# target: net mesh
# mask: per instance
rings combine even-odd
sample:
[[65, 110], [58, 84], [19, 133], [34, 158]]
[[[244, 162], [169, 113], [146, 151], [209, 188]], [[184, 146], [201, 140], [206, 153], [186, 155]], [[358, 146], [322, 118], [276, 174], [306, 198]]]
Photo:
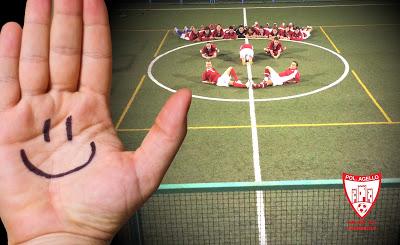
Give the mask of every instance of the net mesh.
[[[362, 220], [352, 210], [341, 188], [325, 189], [263, 190], [265, 214], [265, 227], [268, 244], [395, 244], [399, 244], [400, 224], [400, 214], [399, 209], [400, 191], [399, 187], [382, 188], [377, 201], [369, 215]], [[213, 191], [185, 193], [156, 193], [139, 212], [141, 240], [143, 244], [259, 244], [257, 214], [257, 204], [256, 191]], [[368, 227], [377, 230], [349, 230], [348, 227]]]

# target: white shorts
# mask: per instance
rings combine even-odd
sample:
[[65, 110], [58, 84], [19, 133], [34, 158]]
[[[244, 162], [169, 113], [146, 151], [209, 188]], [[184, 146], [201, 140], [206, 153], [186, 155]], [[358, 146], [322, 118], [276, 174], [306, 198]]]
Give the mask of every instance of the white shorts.
[[217, 81], [216, 85], [219, 86], [225, 87], [229, 87], [230, 77], [228, 74], [224, 74], [220, 76]]
[[243, 59], [247, 56], [254, 57], [254, 50], [249, 48], [245, 48], [241, 50], [240, 51], [240, 58]]
[[301, 30], [301, 32], [303, 35], [303, 39], [308, 39], [310, 37], [311, 33], [309, 31]]
[[264, 78], [265, 81], [271, 80], [273, 85], [274, 86], [278, 86], [282, 85], [286, 82], [291, 80], [294, 79], [297, 73], [297, 71], [293, 72], [291, 75], [285, 76], [279, 76], [279, 74], [274, 71], [270, 70], [270, 74], [269, 76]]

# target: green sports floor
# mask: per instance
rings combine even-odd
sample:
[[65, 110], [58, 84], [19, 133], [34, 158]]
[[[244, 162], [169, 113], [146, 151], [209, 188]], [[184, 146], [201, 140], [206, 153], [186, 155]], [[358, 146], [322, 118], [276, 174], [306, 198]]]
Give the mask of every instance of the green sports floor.
[[[330, 2], [329, 6], [313, 3], [304, 4], [222, 5], [155, 5], [142, 7], [125, 5], [110, 11], [113, 45], [113, 78], [111, 100], [112, 116], [119, 134], [127, 149], [134, 150], [139, 146], [163, 104], [172, 93], [153, 82], [151, 75], [162, 85], [174, 90], [185, 87], [190, 88], [195, 95], [215, 99], [193, 98], [189, 116], [187, 137], [162, 183], [194, 183], [255, 181], [254, 155], [259, 156], [259, 166], [262, 180], [330, 179], [340, 179], [342, 172], [364, 175], [381, 171], [384, 178], [400, 178], [400, 81], [397, 73], [400, 69], [398, 5], [374, 3], [365, 4]], [[183, 47], [192, 43], [178, 38], [173, 31], [174, 27], [218, 23], [225, 26], [244, 23], [244, 7], [249, 26], [254, 23], [293, 22], [299, 26], [310, 25], [314, 27], [311, 37], [305, 43], [283, 42], [287, 49], [277, 61], [265, 56], [262, 50], [267, 40], [249, 40], [255, 46], [255, 58], [251, 71], [254, 81], [259, 82], [263, 77], [263, 69], [267, 64], [281, 71], [288, 66], [292, 60], [297, 60], [302, 77], [301, 84], [254, 90], [255, 101], [249, 101], [249, 91], [245, 89], [219, 87], [201, 84], [201, 73], [204, 69], [204, 61], [199, 54], [200, 44]], [[234, 66], [241, 80], [246, 82], [248, 74], [245, 66], [240, 63], [238, 51], [244, 40], [216, 42], [221, 54], [213, 62], [215, 68], [222, 73], [229, 66]], [[250, 103], [254, 103], [259, 152], [253, 152], [254, 137], [252, 133]], [[334, 86], [307, 96], [289, 99], [284, 98], [314, 91], [328, 86], [338, 80], [343, 80]], [[345, 75], [347, 62], [349, 71]]]

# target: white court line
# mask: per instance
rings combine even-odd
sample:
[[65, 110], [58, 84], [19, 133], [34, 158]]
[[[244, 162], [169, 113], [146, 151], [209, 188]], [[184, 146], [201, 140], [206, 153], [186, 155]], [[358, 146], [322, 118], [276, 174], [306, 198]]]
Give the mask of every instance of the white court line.
[[[248, 90], [249, 94], [249, 107], [251, 123], [252, 140], [253, 156], [253, 164], [254, 168], [255, 182], [262, 182], [261, 173], [259, 151], [259, 147], [257, 127], [256, 119], [255, 106], [254, 95], [252, 85], [252, 74], [251, 65], [248, 61], [246, 64], [248, 79], [250, 82], [250, 86]], [[260, 245], [265, 245], [267, 244], [265, 224], [265, 211], [264, 198], [263, 191], [256, 191], [257, 214], [259, 242]], [[248, 26], [247, 25], [247, 17], [246, 8], [243, 8], [243, 13], [244, 25]], [[248, 38], [245, 38], [245, 43], [249, 44]]]
[[[261, 6], [247, 7], [247, 9], [282, 9], [303, 8], [320, 8], [343, 7], [353, 7], [376, 6], [387, 6], [398, 5], [395, 3], [388, 3], [386, 4], [382, 3], [380, 3], [375, 4], [344, 4], [316, 5], [301, 5], [295, 6], [297, 5], [285, 6]], [[198, 10], [238, 10], [243, 8], [241, 7], [218, 7], [214, 8], [210, 7], [192, 8], [187, 8], [184, 7], [180, 8], [143, 8], [137, 9], [133, 8], [121, 9], [116, 9], [114, 10], [123, 11], [177, 11]]]

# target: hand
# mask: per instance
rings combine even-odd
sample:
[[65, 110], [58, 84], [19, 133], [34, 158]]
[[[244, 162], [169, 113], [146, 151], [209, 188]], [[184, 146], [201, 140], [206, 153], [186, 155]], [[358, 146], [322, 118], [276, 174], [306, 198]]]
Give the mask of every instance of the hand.
[[28, 243], [77, 244], [88, 242], [100, 243], [109, 241], [121, 226], [130, 216], [156, 189], [185, 137], [187, 113], [192, 95], [188, 90], [180, 90], [168, 100], [142, 144], [135, 152], [123, 151], [123, 147], [115, 132], [108, 107], [109, 90], [111, 78], [111, 40], [106, 8], [103, 0], [54, 0], [53, 17], [51, 21], [51, 0], [27, 0], [24, 29], [15, 23], [8, 23], [2, 27], [0, 38], [0, 216], [6, 227], [10, 244]]

